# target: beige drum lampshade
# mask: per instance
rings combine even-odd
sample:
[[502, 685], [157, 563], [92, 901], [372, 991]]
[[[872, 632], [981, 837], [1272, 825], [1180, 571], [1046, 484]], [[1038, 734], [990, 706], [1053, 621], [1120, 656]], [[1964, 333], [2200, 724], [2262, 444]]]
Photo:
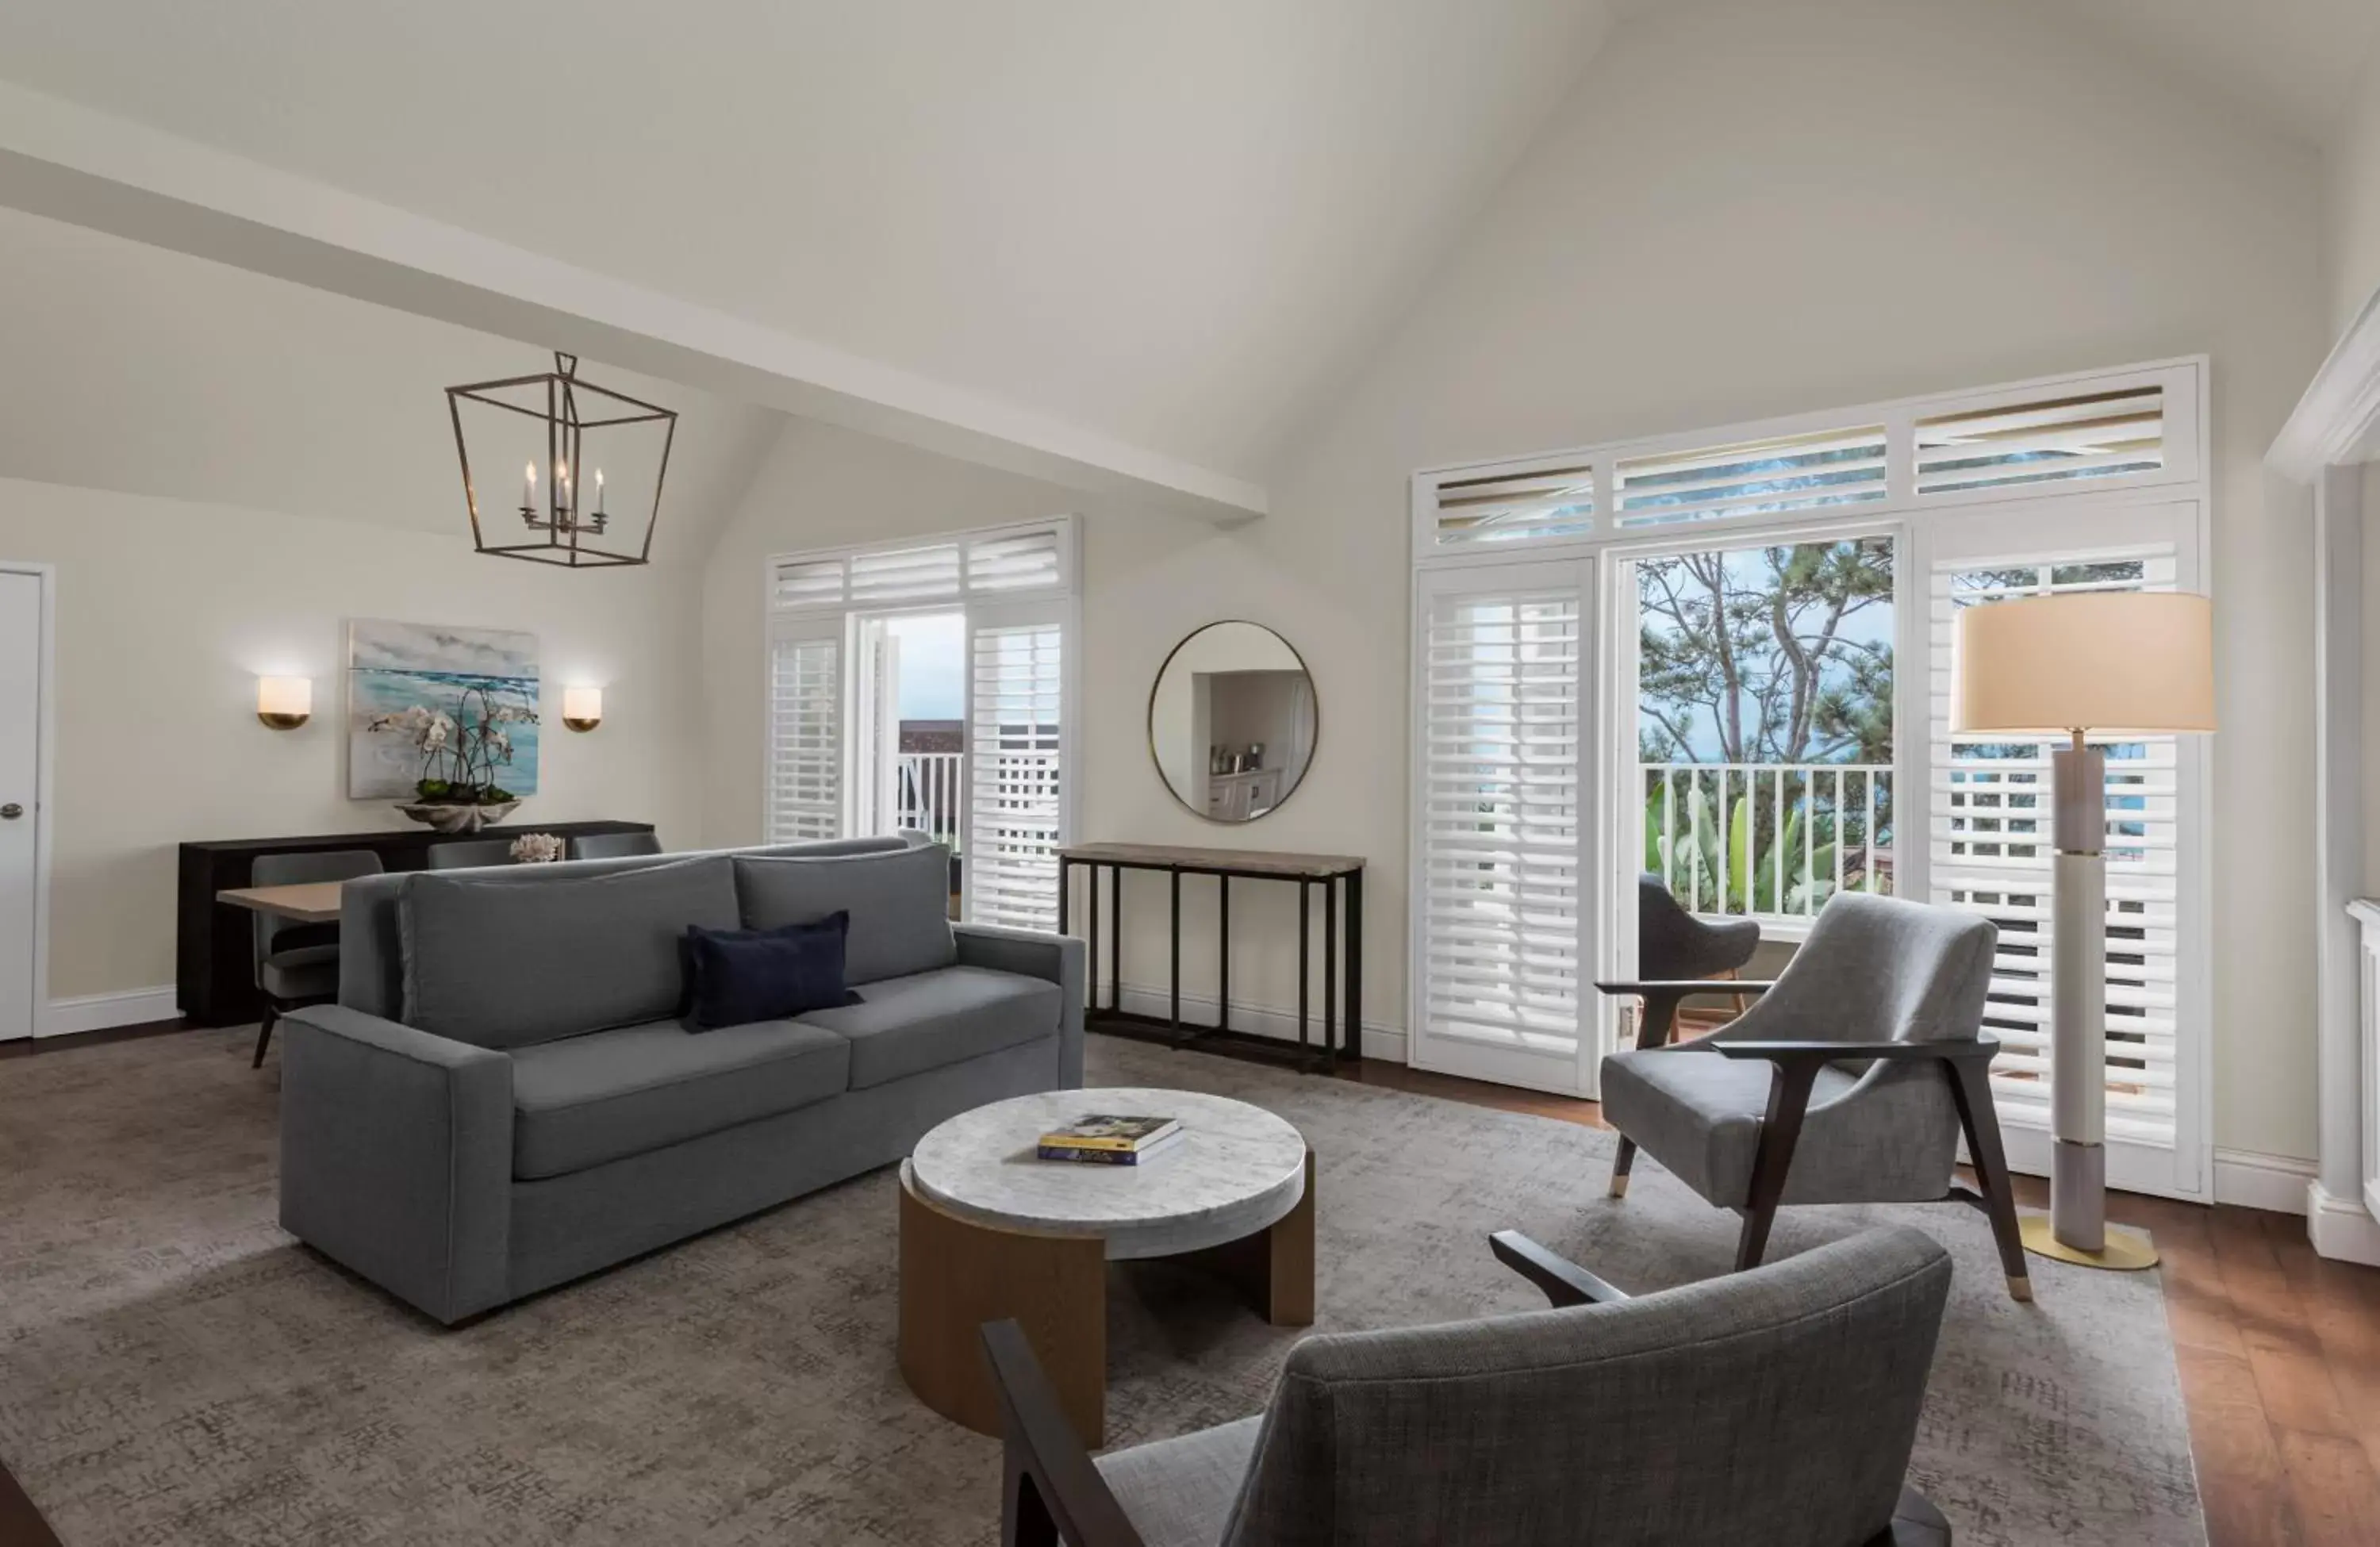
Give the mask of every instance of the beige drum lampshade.
[[2204, 596], [2174, 592], [2078, 592], [1968, 606], [1955, 615], [1951, 730], [2053, 735], [2073, 731], [2156, 734], [2215, 731], [2211, 602]]

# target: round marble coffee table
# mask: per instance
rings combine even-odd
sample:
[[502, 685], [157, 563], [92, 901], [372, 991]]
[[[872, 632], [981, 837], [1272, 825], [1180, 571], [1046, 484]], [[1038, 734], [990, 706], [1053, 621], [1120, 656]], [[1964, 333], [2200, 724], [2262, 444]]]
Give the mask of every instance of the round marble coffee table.
[[[1239, 1285], [1275, 1325], [1310, 1325], [1315, 1309], [1313, 1156], [1296, 1127], [1249, 1103], [1185, 1090], [1105, 1088], [1035, 1094], [996, 1102], [947, 1120], [922, 1138], [901, 1172], [899, 1362], [907, 1384], [931, 1408], [978, 1432], [997, 1435], [1001, 1419], [980, 1339], [981, 1323], [1011, 1317], [1021, 1324], [1086, 1445], [1104, 1443], [1107, 1261], [1156, 1257], [1192, 1257]], [[1035, 1154], [1038, 1134], [1092, 1112], [1177, 1116], [1184, 1137], [1139, 1165], [1117, 1166], [1040, 1161]]]

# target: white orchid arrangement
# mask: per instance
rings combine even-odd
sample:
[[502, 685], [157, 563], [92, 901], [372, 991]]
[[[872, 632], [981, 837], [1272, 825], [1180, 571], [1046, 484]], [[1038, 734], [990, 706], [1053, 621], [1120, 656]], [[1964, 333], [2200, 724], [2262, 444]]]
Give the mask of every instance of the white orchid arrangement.
[[475, 686], [462, 689], [453, 713], [423, 704], [371, 718], [366, 728], [371, 733], [404, 735], [422, 755], [416, 792], [423, 801], [486, 805], [516, 799], [496, 783], [495, 769], [511, 764], [515, 749], [510, 725], [539, 723], [536, 710], [524, 704], [499, 701], [488, 688]]
[[532, 833], [521, 836], [514, 841], [508, 851], [510, 857], [516, 863], [543, 863], [559, 861], [563, 857], [565, 846], [563, 838], [549, 834]]

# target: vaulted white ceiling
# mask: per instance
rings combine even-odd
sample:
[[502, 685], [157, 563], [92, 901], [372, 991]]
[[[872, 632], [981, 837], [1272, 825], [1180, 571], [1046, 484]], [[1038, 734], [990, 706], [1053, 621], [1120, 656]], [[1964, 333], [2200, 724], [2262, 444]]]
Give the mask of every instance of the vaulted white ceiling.
[[[331, 189], [359, 201], [295, 233], [270, 272], [600, 358], [647, 335], [580, 325], [623, 284], [621, 310], [685, 324], [631, 359], [660, 374], [696, 354], [724, 369], [682, 375], [718, 391], [822, 359], [841, 384], [820, 413], [872, 395], [990, 447], [1025, 444], [1245, 514], [1285, 445], [1390, 327], [1595, 55], [1608, 28], [1678, 0], [426, 0], [373, 7], [289, 0], [29, 0], [1, 11], [0, 197], [237, 262], [238, 233]], [[2375, 0], [1932, 0], [2031, 6], [2304, 140], [2321, 135], [2380, 34]], [[415, 216], [414, 249], [458, 251], [478, 268], [349, 284], [358, 267], [334, 251], [321, 278], [300, 272], [324, 230], [388, 229]], [[171, 239], [156, 231], [188, 190], [235, 186], [223, 168], [257, 167], [237, 218]], [[55, 145], [108, 141], [109, 163], [67, 209]], [[595, 302], [482, 308], [488, 274], [513, 274], [516, 301], [589, 280]], [[48, 122], [27, 104], [51, 101], [105, 120]], [[123, 214], [130, 185], [168, 213]], [[810, 412], [799, 395], [752, 398]]]
[[1391, 315], [1591, 56], [1604, 19], [1601, 0], [1201, 0], [1196, 4], [850, 0], [420, 0], [374, 7], [277, 0], [47, 2], [0, 7], [0, 72], [39, 91], [928, 377], [1011, 401], [1204, 467], [1252, 475], [1308, 400]]

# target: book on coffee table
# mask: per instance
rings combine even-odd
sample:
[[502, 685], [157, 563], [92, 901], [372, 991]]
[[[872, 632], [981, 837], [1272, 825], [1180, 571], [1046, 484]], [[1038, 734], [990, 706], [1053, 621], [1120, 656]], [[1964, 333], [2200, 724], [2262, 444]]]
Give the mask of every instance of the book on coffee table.
[[1112, 1164], [1133, 1164], [1169, 1147], [1182, 1137], [1184, 1131], [1179, 1120], [1164, 1116], [1091, 1114], [1073, 1120], [1039, 1135], [1036, 1149], [1040, 1159]]

